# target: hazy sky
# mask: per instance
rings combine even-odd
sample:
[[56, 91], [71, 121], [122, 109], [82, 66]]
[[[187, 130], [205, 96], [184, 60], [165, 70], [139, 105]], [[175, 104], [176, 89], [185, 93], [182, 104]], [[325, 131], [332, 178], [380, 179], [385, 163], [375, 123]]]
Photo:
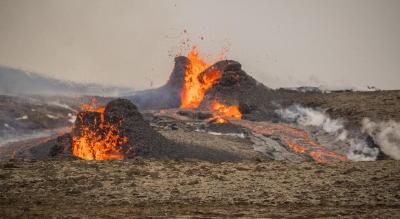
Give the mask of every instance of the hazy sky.
[[400, 0], [244, 0], [240, 1], [204, 0], [145, 0], [139, 1], [125, 0], [0, 0], [0, 65], [15, 67], [73, 81], [92, 82], [141, 88], [149, 87], [151, 80], [156, 87], [166, 81], [173, 66], [173, 56], [179, 53], [182, 40], [190, 38], [193, 44], [198, 45], [201, 54], [209, 55], [211, 61], [220, 54], [221, 48], [228, 47], [227, 58], [239, 61], [246, 72], [270, 87], [307, 85], [352, 86], [364, 87], [369, 84], [386, 89], [400, 89]]

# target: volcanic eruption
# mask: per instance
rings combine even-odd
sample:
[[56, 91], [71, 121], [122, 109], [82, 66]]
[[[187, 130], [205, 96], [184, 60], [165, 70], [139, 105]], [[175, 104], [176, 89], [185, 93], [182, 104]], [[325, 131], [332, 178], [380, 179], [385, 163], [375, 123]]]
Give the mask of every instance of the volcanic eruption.
[[[203, 100], [207, 92], [217, 83], [224, 73], [223, 70], [218, 68], [218, 65], [212, 65], [208, 64], [203, 60], [200, 57], [195, 47], [194, 46], [188, 55], [189, 63], [186, 68], [184, 82], [181, 93], [181, 109], [195, 109], [199, 107]], [[241, 113], [238, 105], [234, 105], [228, 106], [220, 102], [216, 98], [206, 107], [213, 112], [214, 116], [213, 120], [219, 123], [223, 123], [228, 121], [224, 117], [235, 119], [241, 119]]]
[[[73, 130], [71, 140], [71, 150], [73, 155], [82, 159], [93, 160], [124, 159], [138, 156], [180, 158], [223, 159], [237, 159], [229, 155], [220, 156], [218, 150], [205, 149], [198, 145], [184, 145], [170, 141], [152, 128], [139, 111], [150, 109], [171, 117], [183, 122], [183, 117], [190, 115], [196, 115], [194, 119], [199, 120], [207, 125], [213, 124], [221, 127], [225, 125], [235, 126], [250, 131], [251, 135], [260, 135], [273, 138], [283, 149], [295, 154], [303, 160], [311, 160], [321, 163], [332, 161], [343, 161], [347, 158], [339, 152], [332, 150], [321, 145], [306, 131], [285, 124], [274, 122], [268, 122], [269, 113], [275, 109], [271, 103], [275, 98], [282, 98], [279, 94], [260, 83], [243, 71], [240, 63], [232, 60], [220, 60], [213, 64], [208, 63], [201, 58], [195, 46], [186, 57], [175, 57], [175, 66], [167, 83], [159, 88], [139, 92], [129, 100], [123, 99], [113, 100], [105, 106], [97, 106], [95, 101], [81, 106], [83, 111], [78, 114]], [[273, 152], [265, 152], [265, 156], [274, 159]]]
[[[225, 65], [220, 63], [212, 64], [208, 63], [200, 57], [199, 53], [196, 47], [194, 45], [186, 57], [181, 56], [175, 57], [175, 65], [169, 79], [165, 85], [158, 88], [139, 92], [130, 99], [142, 109], [166, 109], [170, 108], [193, 109], [200, 109], [214, 112], [214, 117], [213, 121], [221, 123], [229, 121], [223, 118], [240, 119], [242, 115], [241, 115], [237, 101], [231, 101], [233, 104], [224, 104], [224, 98], [219, 99], [216, 95], [212, 98], [212, 101], [204, 101], [208, 91], [209, 91], [218, 83], [225, 73]], [[224, 63], [229, 63], [233, 61], [220, 61]]]

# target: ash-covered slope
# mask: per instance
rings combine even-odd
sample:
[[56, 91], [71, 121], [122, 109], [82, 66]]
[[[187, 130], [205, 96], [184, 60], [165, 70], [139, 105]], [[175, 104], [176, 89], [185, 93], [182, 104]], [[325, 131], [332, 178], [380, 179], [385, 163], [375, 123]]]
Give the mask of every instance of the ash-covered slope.
[[167, 83], [161, 87], [154, 89], [146, 90], [137, 92], [135, 96], [127, 98], [134, 102], [139, 108], [144, 109], [152, 109], [171, 108], [175, 108], [180, 106], [181, 100], [181, 91], [183, 86], [186, 68], [186, 67], [189, 62], [188, 58], [183, 56], [175, 57], [175, 65]]
[[121, 87], [107, 86], [96, 84], [86, 84], [60, 80], [51, 78], [35, 73], [29, 73], [21, 70], [0, 66], [0, 94], [27, 95], [89, 95], [112, 96], [121, 96], [128, 95], [133, 92], [133, 89]]
[[[62, 133], [64, 129], [67, 129], [72, 126], [82, 103], [90, 102], [93, 98], [92, 96], [47, 96], [31, 95], [0, 95], [0, 147], [11, 142], [15, 142], [33, 138], [51, 136], [56, 133]], [[97, 103], [103, 105], [104, 105], [114, 98], [96, 96]]]
[[14, 142], [36, 137], [47, 136], [73, 124], [76, 107], [72, 104], [65, 104], [70, 103], [74, 101], [67, 102], [70, 100], [61, 101], [56, 98], [52, 99], [48, 99], [36, 97], [30, 97], [10, 96], [0, 95], [0, 147], [10, 142]]

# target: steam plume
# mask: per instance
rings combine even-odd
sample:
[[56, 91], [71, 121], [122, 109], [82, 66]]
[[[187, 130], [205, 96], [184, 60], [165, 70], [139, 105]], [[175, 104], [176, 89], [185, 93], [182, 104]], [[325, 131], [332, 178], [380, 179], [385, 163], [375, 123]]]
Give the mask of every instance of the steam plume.
[[374, 141], [378, 144], [383, 152], [387, 155], [396, 160], [400, 160], [400, 123], [392, 121], [384, 122], [380, 122], [376, 123], [365, 117], [362, 122], [362, 132], [367, 134], [372, 137]]
[[[279, 109], [275, 112], [282, 117], [281, 118], [289, 122], [293, 122], [303, 126], [312, 126], [320, 128], [327, 133], [336, 137], [336, 141], [343, 141], [350, 145], [347, 156], [349, 160], [360, 161], [367, 161], [376, 160], [379, 154], [379, 149], [374, 147], [370, 146], [365, 138], [357, 137], [359, 138], [353, 138], [349, 137], [349, 131], [344, 128], [344, 121], [340, 119], [333, 119], [328, 116], [324, 111], [316, 110], [311, 108], [303, 107], [299, 105], [293, 105], [285, 109]], [[373, 126], [369, 123], [370, 131]], [[397, 148], [399, 153], [400, 157], [400, 149]], [[400, 138], [400, 131], [398, 137]], [[392, 148], [391, 146], [388, 147]]]

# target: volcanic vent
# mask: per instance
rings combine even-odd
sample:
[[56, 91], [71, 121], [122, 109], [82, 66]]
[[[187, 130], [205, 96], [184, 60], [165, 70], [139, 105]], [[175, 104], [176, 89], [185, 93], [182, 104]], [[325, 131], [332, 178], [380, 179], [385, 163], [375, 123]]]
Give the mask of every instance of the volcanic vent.
[[[282, 95], [260, 83], [243, 71], [240, 63], [232, 60], [225, 60], [219, 61], [212, 65], [204, 61], [199, 55], [195, 47], [188, 55], [188, 63], [185, 69], [184, 79], [181, 94], [181, 102], [179, 111], [173, 110], [163, 110], [160, 115], [172, 117], [181, 120], [181, 115], [197, 119], [203, 117], [212, 123], [231, 123], [229, 127], [236, 126], [246, 129], [252, 133], [251, 136], [260, 136], [261, 141], [274, 142], [278, 145], [274, 148], [264, 145], [259, 150], [271, 159], [292, 159], [290, 153], [294, 153], [302, 160], [312, 160], [322, 163], [332, 161], [342, 161], [347, 159], [340, 150], [337, 152], [318, 144], [307, 131], [294, 128], [289, 125], [277, 124], [280, 120], [274, 111], [276, 107], [273, 102], [277, 99], [281, 99]], [[211, 112], [211, 117], [203, 116], [202, 112]], [[274, 122], [255, 122], [258, 121], [267, 121], [275, 118]], [[275, 152], [280, 150], [280, 154]]]
[[[68, 156], [73, 155], [82, 159], [93, 160], [124, 159], [136, 156], [162, 158], [189, 158], [220, 161], [245, 159], [239, 152], [245, 147], [233, 148], [224, 144], [220, 144], [221, 140], [211, 143], [207, 142], [211, 135], [223, 135], [236, 136], [235, 141], [241, 141], [250, 151], [247, 158], [260, 155], [264, 158], [274, 160], [311, 160], [322, 163], [347, 160], [346, 155], [349, 146], [335, 140], [328, 136], [309, 131], [306, 127], [298, 127], [294, 124], [288, 124], [274, 112], [283, 99], [293, 103], [295, 98], [305, 94], [293, 91], [285, 92], [271, 89], [258, 82], [242, 70], [241, 64], [232, 60], [224, 60], [211, 64], [204, 61], [194, 47], [186, 57], [175, 57], [175, 66], [167, 83], [159, 88], [139, 92], [129, 100], [119, 99], [110, 102], [105, 106], [97, 107], [95, 103], [83, 105], [82, 110], [78, 115], [72, 133], [58, 138], [54, 146], [38, 147], [37, 153], [46, 157], [45, 149], [51, 148], [49, 155], [54, 156], [61, 154]], [[139, 111], [138, 106], [146, 114], [146, 121]], [[198, 131], [208, 137], [197, 136]], [[262, 153], [251, 154], [255, 151]]]
[[72, 133], [72, 154], [83, 159], [92, 160], [120, 159], [127, 158], [137, 155], [146, 155], [149, 150], [160, 150], [160, 148], [154, 148], [168, 144], [168, 141], [158, 133], [154, 131], [146, 121], [145, 121], [135, 105], [128, 100], [122, 99], [118, 99], [110, 102], [106, 107], [88, 109], [79, 113]]
[[269, 97], [272, 90], [257, 81], [242, 70], [240, 63], [232, 60], [224, 60], [218, 61], [214, 64], [209, 63], [200, 57], [196, 47], [193, 47], [186, 57], [180, 56], [175, 58], [175, 65], [168, 81], [164, 86], [154, 89], [142, 91], [138, 92], [135, 96], [129, 98], [141, 109], [159, 109], [180, 108], [186, 110], [192, 110], [196, 109], [209, 111], [213, 113], [213, 121], [220, 123], [224, 123], [228, 121], [226, 118], [239, 120], [243, 116], [247, 118], [259, 118], [268, 114], [265, 109], [271, 109], [270, 99], [265, 97]]
[[107, 104], [105, 107], [97, 107], [93, 104], [84, 105], [83, 110], [85, 111], [79, 113], [71, 134], [66, 134], [48, 142], [37, 146], [37, 148], [49, 149], [48, 154], [45, 150], [42, 154], [35, 153], [33, 156], [44, 160], [47, 156], [54, 157], [65, 157], [69, 158], [74, 157], [89, 160], [99, 160], [122, 159], [132, 158], [137, 156], [150, 158], [173, 159], [191, 159], [213, 161], [236, 161], [244, 159], [248, 159], [248, 155], [244, 156], [237, 153], [236, 154], [226, 151], [200, 144], [202, 142], [181, 143], [183, 142], [168, 139], [153, 129], [149, 122], [143, 118], [137, 107], [130, 101], [126, 99], [116, 99]]

